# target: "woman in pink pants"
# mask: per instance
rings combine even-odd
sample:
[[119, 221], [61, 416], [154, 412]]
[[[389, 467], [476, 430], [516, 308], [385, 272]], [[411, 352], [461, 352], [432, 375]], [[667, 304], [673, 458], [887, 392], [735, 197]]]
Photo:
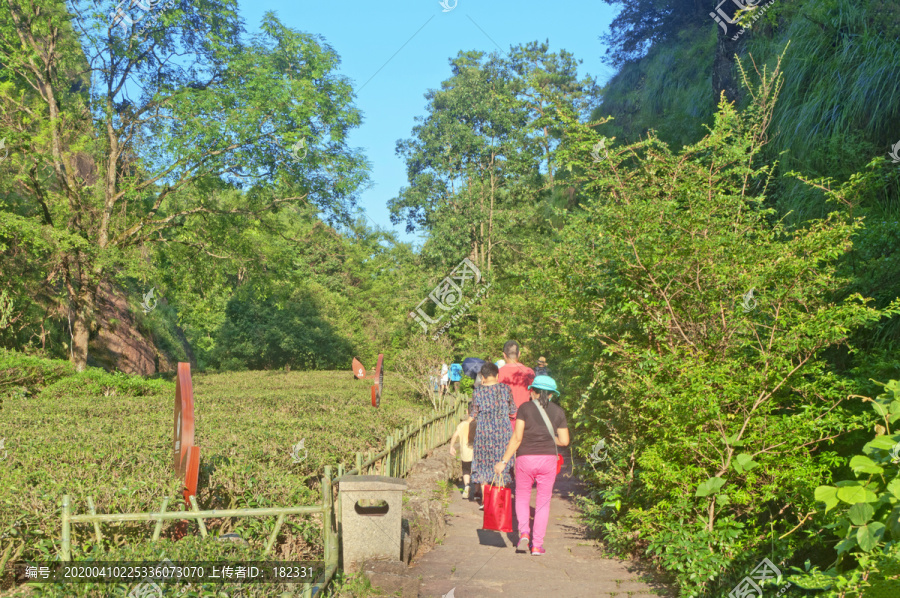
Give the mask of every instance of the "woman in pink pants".
[[[518, 409], [514, 431], [501, 461], [495, 464], [495, 472], [502, 473], [511, 457], [516, 455], [515, 476], [516, 493], [515, 502], [520, 537], [517, 546], [517, 552], [527, 552], [530, 544], [532, 556], [544, 555], [543, 542], [549, 518], [549, 510], [553, 487], [555, 482], [558, 447], [569, 445], [569, 437], [566, 416], [562, 408], [550, 401], [553, 394], [559, 395], [555, 381], [548, 376], [537, 376], [529, 387], [531, 400], [521, 405]], [[537, 489], [533, 534], [529, 531], [531, 490], [536, 483]]]

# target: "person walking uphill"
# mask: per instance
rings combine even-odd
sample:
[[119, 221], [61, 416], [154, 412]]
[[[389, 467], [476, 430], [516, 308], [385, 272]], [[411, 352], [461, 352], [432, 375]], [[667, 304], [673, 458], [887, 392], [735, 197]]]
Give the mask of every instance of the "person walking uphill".
[[461, 422], [452, 436], [449, 443], [450, 447], [450, 454], [455, 457], [457, 453], [454, 445], [457, 439], [459, 439], [460, 449], [460, 459], [462, 463], [462, 467], [464, 490], [462, 494], [462, 498], [468, 499], [470, 495], [470, 478], [472, 469], [472, 465], [474, 445], [470, 432], [472, 428], [473, 417], [467, 412], [462, 418]]
[[510, 386], [517, 409], [530, 400], [528, 388], [535, 378], [535, 372], [530, 368], [519, 362], [519, 344], [511, 339], [504, 344], [503, 353], [506, 363], [499, 371], [499, 382]]
[[460, 384], [463, 372], [462, 366], [458, 363], [451, 363], [449, 371], [449, 378], [450, 382], [453, 387], [455, 395], [458, 395], [460, 391]]
[[[565, 412], [550, 401], [553, 394], [559, 395], [555, 381], [547, 376], [537, 376], [529, 387], [531, 400], [518, 409], [514, 432], [502, 457], [493, 468], [498, 474], [506, 469], [510, 460], [515, 456], [515, 510], [520, 535], [516, 552], [526, 552], [531, 544], [531, 554], [537, 556], [545, 554], [543, 543], [549, 519], [550, 502], [557, 472], [558, 446], [568, 446], [570, 440]], [[537, 485], [533, 535], [529, 530], [531, 491], [533, 483]]]
[[440, 387], [440, 393], [442, 400], [444, 395], [448, 393], [449, 387], [449, 370], [448, 366], [445, 362], [441, 364]]
[[[472, 415], [476, 421], [471, 481], [472, 485], [487, 484], [491, 482], [495, 472], [491, 466], [499, 460], [512, 435], [509, 419], [516, 411], [512, 393], [508, 386], [497, 381], [498, 369], [495, 364], [487, 362], [481, 367], [482, 385], [473, 394]], [[497, 473], [502, 479], [502, 483], [507, 486], [511, 483], [510, 465], [508, 464]]]

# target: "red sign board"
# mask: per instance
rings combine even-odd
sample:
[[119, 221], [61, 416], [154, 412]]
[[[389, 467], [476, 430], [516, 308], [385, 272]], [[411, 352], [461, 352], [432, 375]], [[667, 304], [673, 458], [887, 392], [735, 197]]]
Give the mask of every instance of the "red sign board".
[[357, 358], [353, 358], [352, 362], [352, 366], [354, 377], [358, 379], [363, 379], [365, 376], [365, 368]]
[[197, 492], [199, 473], [199, 463], [200, 451], [199, 447], [194, 446], [190, 446], [187, 454], [183, 496], [187, 507], [190, 508], [189, 496], [196, 496]]
[[372, 406], [379, 407], [383, 388], [383, 378], [384, 374], [383, 369], [383, 354], [379, 354], [378, 356], [375, 374], [375, 384], [372, 388]]
[[177, 369], [176, 392], [175, 400], [174, 419], [173, 463], [176, 473], [180, 476], [185, 474], [187, 463], [186, 459], [189, 449], [194, 443], [194, 417], [192, 384], [189, 363], [180, 362]]

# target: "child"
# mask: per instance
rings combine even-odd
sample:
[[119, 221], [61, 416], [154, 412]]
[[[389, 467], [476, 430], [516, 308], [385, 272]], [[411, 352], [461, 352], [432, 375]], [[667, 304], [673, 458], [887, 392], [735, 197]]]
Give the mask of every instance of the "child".
[[451, 455], [456, 456], [456, 450], [454, 444], [458, 438], [460, 442], [460, 456], [462, 463], [464, 490], [462, 494], [462, 498], [468, 499], [470, 490], [470, 479], [473, 456], [473, 437], [470, 433], [470, 424], [475, 420], [469, 414], [465, 414], [450, 440], [450, 451]]

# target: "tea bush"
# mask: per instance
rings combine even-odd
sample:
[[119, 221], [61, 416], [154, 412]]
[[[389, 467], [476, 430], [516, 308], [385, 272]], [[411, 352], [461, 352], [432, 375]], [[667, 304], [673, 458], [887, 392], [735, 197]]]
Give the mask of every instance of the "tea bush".
[[40, 395], [49, 398], [63, 400], [72, 396], [122, 396], [135, 397], [146, 396], [166, 392], [174, 392], [174, 385], [170, 382], [159, 379], [147, 379], [118, 372], [107, 372], [99, 368], [88, 368], [83, 372], [57, 380], [40, 391]]
[[[37, 379], [54, 381], [33, 395], [8, 398], [6, 408], [0, 414], [7, 457], [0, 464], [0, 554], [6, 561], [2, 580], [8, 587], [11, 563], [52, 560], [59, 549], [61, 496], [71, 495], [74, 513], [87, 513], [87, 496], [92, 496], [98, 512], [147, 512], [159, 509], [164, 496], [180, 496], [181, 482], [172, 472], [174, 383], [92, 371], [55, 379], [38, 363], [24, 359], [37, 372], [28, 383], [37, 389]], [[385, 377], [385, 390], [380, 408], [371, 408], [369, 389], [372, 380], [356, 380], [347, 372], [305, 372], [255, 371], [212, 375], [194, 374], [195, 443], [201, 450], [198, 501], [201, 508], [240, 508], [312, 504], [320, 501], [319, 479], [326, 464], [355, 466], [355, 451], [381, 451], [385, 437], [397, 428], [410, 424], [431, 410], [399, 391], [389, 372]], [[92, 558], [98, 548], [120, 551], [124, 560], [140, 560], [152, 533], [151, 523], [103, 524], [104, 546], [93, 546], [91, 525], [73, 525], [73, 559]], [[275, 558], [297, 560], [320, 555], [320, 517], [289, 516], [275, 550]], [[249, 518], [237, 520], [210, 520], [206, 523], [213, 534], [235, 531], [258, 549], [274, 526], [274, 518]], [[292, 457], [292, 447], [303, 441], [305, 450], [296, 452], [298, 463]], [[162, 538], [173, 538], [173, 525], [165, 526]], [[67, 369], [62, 364], [52, 363], [51, 373]], [[170, 501], [169, 510], [177, 509], [178, 499]]]
[[32, 394], [45, 386], [75, 373], [74, 368], [71, 363], [65, 361], [41, 358], [6, 349], [0, 348], [0, 398], [13, 394]]

